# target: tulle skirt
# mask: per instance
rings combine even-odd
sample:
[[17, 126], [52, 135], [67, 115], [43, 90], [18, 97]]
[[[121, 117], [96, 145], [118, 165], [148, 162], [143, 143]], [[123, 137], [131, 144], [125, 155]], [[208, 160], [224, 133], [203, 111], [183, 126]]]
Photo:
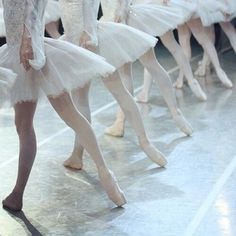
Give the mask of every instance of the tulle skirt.
[[1, 68], [0, 66], [0, 108], [4, 105], [6, 101], [9, 101], [10, 90], [12, 87], [14, 83], [17, 76], [16, 74], [11, 71], [7, 69]]
[[0, 65], [11, 70], [17, 74], [17, 78], [11, 90], [11, 104], [13, 105], [19, 102], [28, 101], [34, 101], [38, 100], [42, 92], [48, 96], [52, 97], [56, 97], [65, 92], [69, 92], [75, 89], [83, 87], [87, 82], [94, 78], [106, 76], [114, 72], [115, 68], [110, 65], [101, 57], [82, 48], [77, 47], [69, 43], [53, 39], [45, 38], [45, 45], [46, 65], [40, 70], [31, 69], [30, 71], [26, 72], [20, 63], [18, 53], [19, 55], [19, 47], [15, 48], [8, 48], [6, 44], [0, 48]]
[[157, 4], [151, 3], [153, 4], [135, 4], [130, 6], [128, 11], [128, 15], [126, 23], [130, 26], [138, 29], [151, 35], [156, 36], [161, 36], [170, 30], [176, 29], [177, 27], [185, 22], [185, 18], [180, 8], [170, 6], [161, 4]]
[[226, 19], [224, 12], [225, 13], [229, 13], [229, 8], [227, 4], [220, 0], [198, 0], [198, 3], [195, 15], [194, 16], [196, 19], [198, 16], [201, 20], [203, 25], [205, 26], [209, 26], [215, 23], [225, 21]]
[[48, 0], [48, 2], [46, 8], [44, 18], [45, 16], [45, 24], [47, 24], [51, 22], [55, 22], [59, 20], [60, 18], [60, 10], [58, 1], [54, 0]]
[[157, 42], [157, 39], [141, 31], [128, 26], [127, 25], [110, 22], [98, 22], [98, 40], [99, 45], [98, 49], [99, 51], [99, 55], [103, 57], [112, 65], [117, 69], [129, 62], [134, 62], [149, 50], [152, 48], [154, 48]]
[[[149, 3], [156, 4], [159, 6], [161, 6], [167, 8], [171, 11], [179, 13], [180, 11], [181, 16], [183, 21], [180, 23], [183, 23], [191, 19], [196, 9], [197, 5], [198, 4], [194, 1], [178, 0], [169, 0], [167, 4], [165, 4], [164, 5], [163, 0], [141, 0], [140, 2], [144, 2]], [[168, 20], [168, 21], [172, 20], [174, 22], [177, 20], [178, 22], [179, 15], [177, 19], [175, 18], [167, 19], [166, 18], [164, 15], [164, 19]], [[136, 1], [138, 2], [140, 1]], [[174, 24], [173, 22], [172, 24]]]

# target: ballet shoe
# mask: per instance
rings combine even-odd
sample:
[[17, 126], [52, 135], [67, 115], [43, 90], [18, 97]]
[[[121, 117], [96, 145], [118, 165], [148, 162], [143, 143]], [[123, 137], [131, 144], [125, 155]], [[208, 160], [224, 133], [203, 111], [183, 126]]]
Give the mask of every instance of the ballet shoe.
[[124, 121], [117, 121], [111, 126], [106, 128], [105, 130], [105, 134], [110, 136], [117, 137], [123, 137], [124, 135]]
[[210, 68], [210, 65], [206, 65], [201, 62], [203, 61], [199, 61], [198, 63], [198, 67], [196, 71], [195, 70], [194, 75], [201, 77], [205, 77], [207, 73], [207, 69]]
[[76, 170], [81, 170], [83, 167], [83, 162], [81, 157], [80, 159], [80, 157], [73, 154], [68, 158], [68, 159], [63, 162], [63, 165], [64, 167]]
[[16, 212], [21, 211], [23, 206], [22, 200], [22, 196], [20, 193], [20, 195], [14, 192], [12, 192], [6, 199], [2, 201], [3, 210], [4, 209], [8, 211], [11, 211]]
[[216, 71], [217, 75], [221, 81], [223, 85], [227, 88], [229, 88], [229, 89], [233, 87], [232, 81], [228, 78], [226, 74], [222, 69], [219, 69]]
[[165, 154], [163, 154], [151, 144], [148, 142], [142, 142], [141, 140], [140, 145], [141, 148], [149, 158], [155, 163], [161, 167], [163, 167], [167, 165], [167, 161], [164, 155]]
[[143, 103], [148, 103], [149, 100], [149, 96], [146, 92], [142, 91], [135, 97], [136, 102]]
[[207, 100], [207, 96], [206, 95], [200, 86], [199, 82], [195, 79], [193, 80], [188, 82], [190, 88], [197, 98], [202, 101], [206, 101]]
[[188, 136], [190, 136], [193, 132], [193, 130], [191, 126], [188, 122], [184, 117], [180, 110], [178, 109], [177, 115], [174, 116], [173, 119], [177, 127], [184, 133]]
[[119, 207], [120, 207], [126, 204], [127, 202], [125, 196], [123, 192], [120, 188], [117, 182], [116, 178], [113, 173], [109, 170], [105, 168], [102, 168], [98, 170], [98, 172], [99, 178], [101, 182], [101, 184], [103, 188], [106, 192], [110, 200]]

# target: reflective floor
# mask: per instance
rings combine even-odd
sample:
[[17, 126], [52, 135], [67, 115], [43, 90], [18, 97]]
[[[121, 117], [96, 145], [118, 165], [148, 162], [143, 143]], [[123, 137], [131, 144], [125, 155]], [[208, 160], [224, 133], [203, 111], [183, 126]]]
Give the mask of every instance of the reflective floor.
[[[176, 92], [180, 107], [194, 128], [195, 132], [192, 137], [186, 137], [175, 127], [164, 102], [157, 89], [153, 87], [149, 104], [140, 106], [148, 133], [155, 145], [167, 156], [169, 163], [166, 168], [159, 168], [149, 161], [139, 148], [133, 131], [128, 124], [124, 138], [114, 138], [103, 135], [104, 128], [113, 122], [116, 108], [111, 97], [99, 81], [94, 82], [91, 92], [91, 105], [93, 113], [93, 126], [104, 154], [109, 166], [115, 173], [128, 199], [128, 204], [123, 208], [116, 208], [101, 189], [98, 180], [95, 167], [90, 158], [86, 154], [84, 158], [85, 165], [83, 171], [72, 171], [64, 168], [61, 163], [69, 156], [73, 143], [73, 132], [68, 129], [46, 102], [39, 105], [35, 119], [35, 124], [38, 140], [38, 154], [25, 195], [24, 212], [14, 216], [0, 208], [0, 236], [44, 235], [79, 236], [186, 236], [194, 235], [199, 236], [236, 236], [236, 148], [235, 144], [236, 136], [236, 86], [231, 90], [225, 89], [214, 74], [205, 79], [201, 78], [199, 80], [208, 95], [208, 102], [204, 103], [200, 102], [193, 96], [188, 87]], [[0, 118], [0, 200], [10, 192], [16, 178], [18, 141], [13, 123], [13, 110], [1, 110]], [[236, 55], [230, 50], [220, 56], [222, 65], [236, 85]], [[165, 49], [161, 48], [156, 51], [161, 63], [169, 71], [172, 78], [176, 78], [177, 72], [176, 65]], [[135, 87], [140, 90], [143, 70], [137, 62], [134, 67]], [[202, 52], [196, 46], [192, 64], [195, 69], [199, 59], [198, 54]]]

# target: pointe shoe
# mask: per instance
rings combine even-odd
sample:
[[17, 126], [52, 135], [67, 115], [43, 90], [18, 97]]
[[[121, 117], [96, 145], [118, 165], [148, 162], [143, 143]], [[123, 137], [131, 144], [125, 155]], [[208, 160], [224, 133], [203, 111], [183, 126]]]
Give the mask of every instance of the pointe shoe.
[[83, 163], [82, 158], [81, 158], [78, 156], [76, 156], [72, 155], [72, 156], [68, 158], [68, 159], [63, 162], [64, 167], [76, 170], [81, 170], [83, 167]]
[[174, 83], [174, 87], [178, 89], [182, 89], [183, 87], [183, 78], [177, 78], [176, 82]]
[[206, 101], [207, 100], [207, 96], [206, 95], [200, 86], [200, 85], [196, 79], [193, 80], [189, 82], [188, 83], [190, 88], [197, 98], [202, 101]]
[[140, 146], [142, 149], [151, 160], [155, 163], [161, 167], [163, 167], [167, 165], [167, 161], [165, 157], [159, 150], [154, 147], [155, 146], [147, 142], [140, 142]]
[[111, 171], [104, 168], [103, 168], [99, 170], [98, 173], [101, 183], [102, 186], [106, 192], [110, 200], [114, 202], [118, 207], [120, 207], [126, 204], [127, 202], [123, 192], [120, 188], [114, 175]]
[[201, 77], [205, 77], [207, 72], [207, 65], [203, 65], [202, 61], [199, 61], [197, 70], [194, 72], [194, 75]]
[[106, 128], [105, 130], [105, 134], [108, 135], [115, 137], [123, 137], [124, 135], [124, 122], [122, 121], [118, 121], [117, 123], [117, 121], [111, 126]]
[[191, 126], [188, 122], [184, 117], [180, 110], [178, 108], [178, 113], [177, 115], [173, 117], [173, 119], [178, 128], [184, 133], [188, 136], [190, 136], [193, 132], [193, 130]]
[[230, 89], [231, 88], [233, 87], [232, 81], [228, 78], [226, 74], [222, 69], [219, 69], [216, 71], [217, 75], [225, 87]]
[[136, 97], [136, 101], [140, 103], [148, 103], [149, 99], [149, 95], [143, 91], [141, 91]]

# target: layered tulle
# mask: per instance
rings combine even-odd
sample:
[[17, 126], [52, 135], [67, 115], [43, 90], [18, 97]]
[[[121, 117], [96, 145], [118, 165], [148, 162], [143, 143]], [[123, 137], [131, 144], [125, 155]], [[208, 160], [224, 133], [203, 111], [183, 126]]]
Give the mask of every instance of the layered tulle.
[[120, 68], [123, 65], [129, 62], [134, 62], [149, 50], [155, 46], [157, 42], [157, 39], [147, 34], [126, 25], [109, 22], [98, 22], [98, 33], [99, 53], [102, 57], [106, 58], [107, 61], [116, 68]]
[[17, 76], [16, 74], [9, 70], [8, 69], [0, 68], [0, 109], [8, 100], [9, 102], [10, 91], [14, 83]]
[[26, 72], [21, 64], [20, 64], [18, 55], [19, 53], [19, 48], [8, 48], [6, 44], [0, 49], [1, 61], [0, 65], [13, 70], [18, 75], [11, 91], [11, 104], [13, 105], [19, 102], [26, 101], [36, 101], [41, 96], [42, 92], [48, 96], [55, 97], [66, 91], [69, 92], [73, 90], [84, 86], [89, 81], [94, 78], [97, 78], [102, 76], [106, 76], [114, 72], [115, 68], [108, 64], [104, 59], [89, 51], [75, 46], [69, 43], [63, 41], [50, 39], [45, 39], [45, 45], [44, 43], [46, 60], [45, 66], [40, 70], [34, 70], [32, 69], [28, 72]]
[[130, 26], [131, 26], [149, 34], [155, 36], [161, 36], [170, 30], [176, 29], [177, 27], [185, 22], [185, 18], [180, 8], [175, 8], [168, 6], [161, 5], [155, 4], [136, 4], [134, 5], [129, 7], [129, 9], [126, 23]]

